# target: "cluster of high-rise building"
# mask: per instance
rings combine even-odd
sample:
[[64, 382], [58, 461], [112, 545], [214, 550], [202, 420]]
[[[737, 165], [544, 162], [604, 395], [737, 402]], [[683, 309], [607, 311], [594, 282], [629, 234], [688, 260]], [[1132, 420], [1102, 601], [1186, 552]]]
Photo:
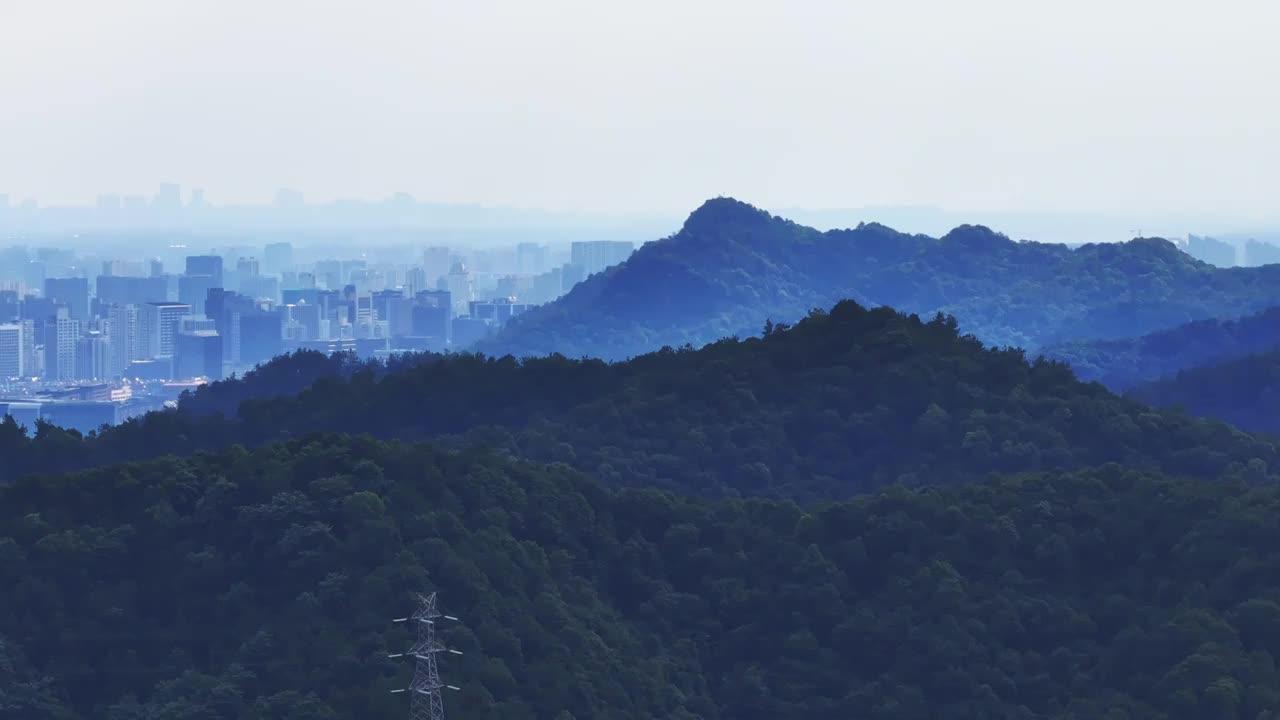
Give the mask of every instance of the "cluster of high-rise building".
[[[183, 389], [238, 373], [290, 350], [352, 351], [366, 358], [403, 351], [467, 349], [531, 307], [552, 301], [586, 278], [626, 259], [634, 249], [632, 242], [558, 240], [537, 222], [505, 246], [483, 235], [497, 226], [467, 209], [422, 204], [401, 193], [381, 202], [308, 205], [299, 192], [281, 189], [272, 208], [212, 206], [198, 188], [185, 194], [179, 184], [163, 183], [154, 195], [100, 195], [93, 207], [38, 207], [33, 199], [14, 204], [0, 192], [0, 416], [11, 414], [29, 425], [38, 418], [87, 431], [174, 400]], [[454, 238], [468, 249], [412, 240], [424, 223], [451, 235], [466, 226], [482, 237]], [[246, 232], [273, 236], [262, 241], [239, 243]]]
[[523, 242], [499, 261], [480, 251], [471, 254], [486, 267], [482, 274], [472, 271], [467, 256], [443, 247], [427, 247], [415, 260], [371, 262], [368, 258], [295, 260], [293, 247], [284, 241], [268, 244], [257, 252], [229, 251], [182, 255], [181, 272], [168, 273], [159, 259], [111, 259], [90, 263], [67, 250], [43, 248], [31, 253], [19, 247], [0, 251], [0, 382], [42, 383], [47, 389], [89, 383], [144, 383], [218, 379], [294, 349], [307, 348], [328, 352], [352, 350], [366, 357], [399, 351], [462, 349], [492, 333], [531, 306], [551, 301], [585, 278], [625, 259], [633, 249], [631, 242], [573, 242], [565, 262], [555, 263], [549, 247]]

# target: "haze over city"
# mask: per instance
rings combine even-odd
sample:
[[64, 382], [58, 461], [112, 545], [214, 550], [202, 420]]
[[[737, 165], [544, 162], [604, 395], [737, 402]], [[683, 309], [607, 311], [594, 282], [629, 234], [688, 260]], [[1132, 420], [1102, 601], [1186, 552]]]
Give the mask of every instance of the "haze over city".
[[0, 46], [0, 186], [16, 204], [31, 196], [44, 205], [91, 204], [99, 192], [151, 193], [160, 181], [204, 188], [211, 203], [270, 203], [278, 187], [296, 188], [313, 202], [408, 193], [423, 201], [566, 210], [657, 213], [678, 219], [708, 196], [733, 195], [773, 209], [938, 206], [954, 211], [1198, 212], [1226, 226], [1274, 221], [1271, 177], [1280, 160], [1273, 135], [1280, 112], [1272, 76], [1280, 51], [1271, 36], [1278, 10], [1266, 2], [1082, 2], [1058, 9], [1014, 1], [876, 3], [792, 2], [659, 0], [623, 8], [584, 0], [348, 3], [237, 0], [199, 4], [130, 0], [116, 3], [6, 3]]

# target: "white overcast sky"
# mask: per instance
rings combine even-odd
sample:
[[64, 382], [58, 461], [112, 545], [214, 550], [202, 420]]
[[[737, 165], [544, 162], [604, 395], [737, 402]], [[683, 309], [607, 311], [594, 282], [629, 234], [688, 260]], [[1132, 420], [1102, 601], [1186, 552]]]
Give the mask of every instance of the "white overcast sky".
[[311, 200], [410, 193], [420, 199], [563, 209], [683, 211], [721, 193], [766, 206], [843, 207], [898, 203], [980, 209], [1150, 209], [1268, 213], [1280, 197], [1280, 4], [1273, 1], [966, 1], [556, 0], [82, 0], [0, 0], [0, 192], [45, 203], [90, 203], [98, 192], [152, 192], [162, 180], [205, 189], [212, 202], [269, 201], [277, 187], [299, 188]]

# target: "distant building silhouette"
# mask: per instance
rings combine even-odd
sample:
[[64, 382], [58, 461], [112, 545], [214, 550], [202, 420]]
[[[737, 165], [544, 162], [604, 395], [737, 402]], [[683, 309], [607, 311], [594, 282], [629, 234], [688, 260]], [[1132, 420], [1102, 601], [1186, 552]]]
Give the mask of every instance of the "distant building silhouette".
[[571, 264], [582, 267], [585, 275], [589, 276], [626, 260], [634, 250], [634, 243], [627, 241], [583, 241], [571, 243]]
[[223, 260], [221, 256], [215, 255], [202, 255], [200, 256], [187, 256], [185, 267], [185, 274], [194, 276], [199, 275], [211, 276], [214, 280], [214, 287], [224, 287]]
[[1186, 251], [1191, 256], [1204, 262], [1220, 267], [1232, 267], [1236, 265], [1236, 248], [1231, 244], [1212, 238], [1193, 235], [1189, 235]]

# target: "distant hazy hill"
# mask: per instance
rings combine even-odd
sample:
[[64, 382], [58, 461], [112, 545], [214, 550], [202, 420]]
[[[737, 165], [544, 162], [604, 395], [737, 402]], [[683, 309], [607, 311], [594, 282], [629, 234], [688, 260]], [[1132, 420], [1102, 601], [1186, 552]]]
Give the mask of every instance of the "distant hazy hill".
[[1176, 406], [1193, 415], [1224, 420], [1245, 429], [1280, 433], [1280, 348], [1263, 353], [1249, 355], [1185, 370], [1174, 376], [1136, 386], [1128, 392], [1129, 396], [1149, 404], [1165, 407]]
[[1280, 347], [1280, 308], [1270, 308], [1260, 313], [1235, 320], [1212, 319], [1197, 321], [1135, 338], [1059, 343], [1042, 348], [1044, 357], [1067, 362], [1081, 379], [1100, 381], [1114, 389], [1122, 389], [1141, 382], [1159, 379], [1185, 369], [1265, 351]]
[[1087, 245], [1074, 250], [1062, 245], [1016, 242], [981, 226], [960, 226], [940, 239], [903, 234], [876, 223], [819, 233], [730, 198], [717, 198], [696, 210], [676, 235], [643, 245], [626, 263], [588, 279], [562, 298], [513, 321], [498, 337], [477, 347], [486, 353], [532, 355], [560, 352], [571, 356], [626, 357], [667, 345], [702, 344], [731, 334], [757, 334], [766, 320], [793, 321], [813, 307], [828, 307], [845, 298], [926, 314], [941, 310], [957, 316], [963, 329], [992, 344], [1036, 348], [1055, 341], [1129, 337], [1199, 319], [1247, 314], [1280, 303], [1280, 266], [1224, 270], [1196, 261], [1165, 240], [1142, 239], [1120, 244]]
[[[1258, 464], [1254, 476], [1280, 470], [1276, 444], [1226, 427], [1153, 410], [1076, 380], [1064, 364], [1027, 362], [1019, 349], [991, 349], [957, 332], [953, 319], [940, 317], [927, 322], [886, 308], [866, 309], [849, 300], [786, 329], [771, 328], [765, 337], [717, 342], [699, 350], [657, 352], [619, 363], [551, 357], [522, 362], [473, 356], [427, 357], [396, 370], [329, 368], [304, 354], [282, 358], [252, 382], [219, 385], [201, 393], [188, 411], [153, 414], [86, 440], [45, 428], [31, 440], [11, 426], [0, 426], [0, 475], [53, 471], [240, 444], [257, 445], [314, 431], [362, 433], [395, 438], [434, 438], [501, 449], [533, 461], [568, 463], [613, 485], [659, 487], [688, 494], [774, 496], [794, 499], [841, 498], [891, 483], [942, 484], [978, 479], [989, 473], [1079, 467], [1115, 462], [1212, 479]], [[314, 384], [297, 395], [263, 399], [265, 378], [316, 377]]]

